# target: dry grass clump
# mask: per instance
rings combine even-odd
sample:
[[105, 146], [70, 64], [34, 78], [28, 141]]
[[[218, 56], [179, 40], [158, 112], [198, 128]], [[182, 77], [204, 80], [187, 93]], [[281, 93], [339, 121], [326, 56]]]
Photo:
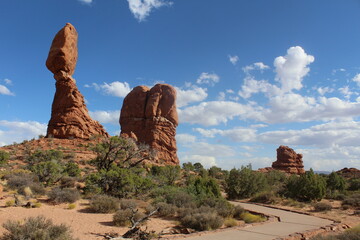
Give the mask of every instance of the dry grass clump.
[[48, 194], [49, 199], [54, 202], [58, 204], [61, 203], [73, 203], [80, 199], [80, 193], [75, 189], [66, 189], [68, 188], [63, 189], [57, 188], [53, 188]]
[[54, 225], [52, 221], [42, 216], [34, 217], [27, 218], [24, 222], [20, 221], [7, 221], [3, 226], [8, 232], [1, 236], [0, 240], [18, 240], [22, 239], [51, 240], [76, 240], [71, 236], [71, 232], [68, 226], [63, 224], [59, 225]]
[[96, 213], [112, 213], [117, 211], [120, 207], [120, 203], [119, 199], [111, 196], [105, 195], [97, 195], [93, 197], [90, 202], [90, 209]]
[[241, 220], [245, 221], [245, 223], [253, 223], [262, 222], [266, 220], [265, 218], [259, 215], [255, 215], [248, 212], [245, 212], [241, 214], [240, 217]]
[[316, 203], [314, 206], [314, 211], [317, 212], [321, 212], [328, 211], [332, 209], [332, 206], [330, 204], [326, 203], [323, 203], [319, 202], [321, 203]]

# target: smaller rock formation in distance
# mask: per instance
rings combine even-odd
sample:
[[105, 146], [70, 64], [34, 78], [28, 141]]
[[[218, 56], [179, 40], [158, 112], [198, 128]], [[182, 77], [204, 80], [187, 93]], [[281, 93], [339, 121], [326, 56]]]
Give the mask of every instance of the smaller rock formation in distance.
[[176, 133], [176, 128], [178, 124], [178, 116], [176, 108], [176, 90], [171, 86], [167, 84], [158, 84], [150, 89], [145, 86], [137, 86], [125, 97], [121, 111], [120, 118], [121, 132], [121, 136], [126, 137], [130, 137], [134, 139], [139, 143], [145, 143], [157, 151], [155, 162], [162, 164], [178, 165], [179, 161], [177, 155], [177, 150], [175, 137]]
[[283, 171], [287, 173], [294, 174], [301, 174], [305, 173], [302, 158], [302, 154], [297, 154], [293, 149], [288, 147], [289, 146], [283, 146], [281, 145], [277, 150], [277, 161], [276, 161], [272, 163], [272, 167], [273, 169]]
[[360, 178], [360, 170], [356, 168], [344, 168], [336, 172], [340, 175], [346, 178]]
[[74, 26], [69, 23], [58, 32], [53, 40], [46, 63], [47, 68], [53, 73], [56, 81], [56, 92], [53, 100], [51, 118], [48, 124], [47, 137], [51, 137], [63, 139], [74, 138], [88, 139], [92, 136], [109, 136], [100, 123], [91, 119], [89, 115], [88, 110], [85, 104], [84, 98], [77, 88], [76, 83], [72, 76], [75, 70], [78, 56], [77, 42], [78, 38], [77, 32]]

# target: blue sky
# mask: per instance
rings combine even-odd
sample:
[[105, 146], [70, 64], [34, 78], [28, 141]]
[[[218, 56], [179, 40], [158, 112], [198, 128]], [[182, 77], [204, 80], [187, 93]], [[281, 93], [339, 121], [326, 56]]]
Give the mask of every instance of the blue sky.
[[177, 132], [178, 154], [181, 162], [200, 162], [207, 166], [215, 165], [227, 169], [251, 163], [254, 168], [270, 166], [276, 157], [276, 148], [280, 145], [288, 145], [304, 155], [305, 169], [313, 168], [317, 170], [337, 170], [344, 167], [360, 167], [360, 121], [360, 50], [359, 46], [360, 32], [360, 2], [356, 0], [317, 0], [160, 0], [0, 0], [1, 29], [0, 51], [0, 146], [32, 138], [45, 133], [55, 89], [55, 82], [50, 71], [46, 70], [45, 63], [51, 42], [56, 33], [69, 21], [75, 26], [79, 34], [79, 58], [74, 77], [80, 90], [85, 97], [88, 108], [93, 118], [100, 121], [112, 135], [118, 134], [120, 127], [118, 123], [119, 113], [124, 96], [134, 87], [140, 85], [152, 86], [157, 83], [167, 83], [176, 87], [178, 94], [178, 108], [180, 123]]

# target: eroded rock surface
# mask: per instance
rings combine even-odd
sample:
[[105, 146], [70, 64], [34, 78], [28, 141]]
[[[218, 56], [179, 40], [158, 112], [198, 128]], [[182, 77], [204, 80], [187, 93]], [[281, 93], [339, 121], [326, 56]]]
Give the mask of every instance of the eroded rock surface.
[[47, 137], [62, 138], [62, 139], [75, 138], [87, 139], [94, 135], [108, 136], [108, 134], [100, 123], [91, 119], [89, 115], [88, 110], [85, 104], [84, 98], [77, 88], [75, 80], [72, 77], [73, 72], [74, 73], [78, 56], [77, 43], [78, 35], [75, 27], [68, 22], [65, 27], [60, 30], [56, 35], [52, 43], [46, 63], [47, 68], [53, 73], [56, 81], [56, 92], [53, 100], [51, 118], [48, 124]]
[[289, 146], [280, 146], [277, 150], [277, 161], [276, 161], [272, 163], [272, 167], [273, 169], [283, 171], [287, 173], [296, 174], [301, 174], [305, 173], [302, 158], [302, 154], [297, 154], [293, 149], [288, 147]]
[[178, 117], [176, 107], [176, 91], [172, 86], [165, 84], [158, 84], [150, 89], [145, 86], [140, 86], [136, 87], [125, 97], [121, 111], [120, 118], [121, 132], [121, 136], [133, 138], [140, 143], [145, 143], [157, 151], [156, 161], [159, 163], [172, 164], [180, 164], [176, 152], [177, 150], [175, 136], [178, 123]]

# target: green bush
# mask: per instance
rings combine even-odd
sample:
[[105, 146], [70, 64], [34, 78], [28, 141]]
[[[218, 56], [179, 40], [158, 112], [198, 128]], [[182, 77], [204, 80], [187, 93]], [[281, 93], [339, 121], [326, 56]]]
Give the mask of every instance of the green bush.
[[209, 211], [209, 208], [201, 208], [197, 209], [193, 209], [191, 213], [186, 215], [180, 219], [181, 224], [185, 227], [191, 228], [200, 231], [209, 230], [213, 230], [218, 228], [222, 226], [224, 222], [224, 219], [217, 214], [216, 211], [212, 210]]
[[90, 201], [90, 209], [95, 212], [98, 213], [111, 213], [116, 212], [119, 208], [120, 206], [119, 199], [117, 199], [117, 198], [105, 195], [95, 195]]
[[159, 184], [160, 185], [168, 185], [173, 186], [178, 179], [180, 179], [180, 167], [178, 166], [172, 166], [169, 165], [165, 166], [152, 166], [151, 171], [151, 173], [155, 178]]
[[72, 237], [70, 229], [66, 225], [60, 224], [62, 225], [54, 225], [52, 221], [42, 216], [32, 217], [26, 219], [23, 223], [19, 221], [7, 221], [3, 226], [8, 232], [4, 234], [4, 235], [0, 237], [1, 240], [18, 240], [22, 239], [27, 240], [33, 239], [34, 240], [72, 240], [76, 239]]
[[148, 178], [144, 176], [142, 169], [133, 168], [129, 169], [122, 168], [114, 166], [109, 170], [101, 170], [97, 173], [89, 175], [86, 180], [86, 186], [88, 190], [95, 191], [99, 190], [103, 193], [116, 197], [121, 198], [128, 198], [141, 195], [147, 192], [152, 189], [154, 185], [152, 181]]
[[302, 201], [309, 201], [316, 200], [320, 201], [325, 195], [326, 191], [326, 183], [323, 177], [319, 175], [314, 173], [312, 169], [299, 177], [292, 175], [288, 180], [286, 184], [286, 191], [285, 196], [293, 198]]
[[331, 205], [326, 203], [323, 203], [319, 202], [321, 203], [316, 203], [314, 206], [314, 211], [319, 212], [328, 211], [332, 209], [332, 206]]
[[59, 181], [62, 177], [63, 171], [63, 167], [58, 163], [54, 161], [44, 161], [46, 162], [41, 162], [31, 166], [30, 170], [37, 175], [40, 181], [41, 182], [43, 182], [46, 186], [51, 185]]
[[0, 150], [0, 166], [6, 164], [10, 157], [10, 154], [7, 152]]
[[348, 190], [352, 191], [356, 191], [360, 190], [360, 178], [353, 178], [349, 180], [349, 185]]
[[76, 177], [80, 176], [81, 172], [81, 170], [78, 165], [77, 163], [71, 161], [67, 163], [66, 163], [64, 171], [64, 173], [71, 177]]
[[346, 186], [346, 182], [344, 178], [335, 172], [332, 172], [327, 178], [326, 183], [327, 189], [331, 191], [332, 192], [337, 191], [335, 190], [342, 192], [345, 190]]
[[63, 188], [74, 188], [77, 180], [79, 180], [75, 177], [65, 176], [60, 179], [60, 187]]
[[354, 194], [346, 197], [345, 198], [342, 203], [342, 206], [350, 206], [357, 209], [360, 209], [360, 193], [356, 193], [358, 194]]
[[39, 150], [32, 154], [26, 159], [29, 165], [31, 166], [41, 162], [45, 162], [52, 161], [58, 162], [62, 160], [63, 158], [63, 152], [58, 150], [51, 150], [41, 151]]
[[57, 188], [53, 188], [48, 194], [49, 199], [54, 202], [58, 204], [61, 203], [73, 203], [80, 199], [80, 193], [75, 189], [66, 189], [68, 188], [63, 189]]
[[201, 177], [199, 176], [192, 180], [188, 183], [188, 192], [196, 196], [201, 199], [202, 198], [219, 198], [221, 195], [220, 187], [216, 180], [214, 178], [208, 177]]
[[235, 168], [230, 171], [229, 176], [226, 181], [226, 191], [228, 198], [233, 199], [241, 199], [250, 197], [257, 193], [262, 191], [266, 189], [267, 185], [266, 179], [263, 173], [253, 171], [250, 164], [246, 167], [242, 166], [241, 169], [235, 169]]
[[178, 187], [165, 187], [163, 188], [158, 188], [153, 191], [150, 196], [156, 200], [156, 202], [160, 202], [163, 201], [170, 204], [174, 205], [178, 207], [192, 207], [192, 208], [196, 207], [195, 198], [183, 189]]

